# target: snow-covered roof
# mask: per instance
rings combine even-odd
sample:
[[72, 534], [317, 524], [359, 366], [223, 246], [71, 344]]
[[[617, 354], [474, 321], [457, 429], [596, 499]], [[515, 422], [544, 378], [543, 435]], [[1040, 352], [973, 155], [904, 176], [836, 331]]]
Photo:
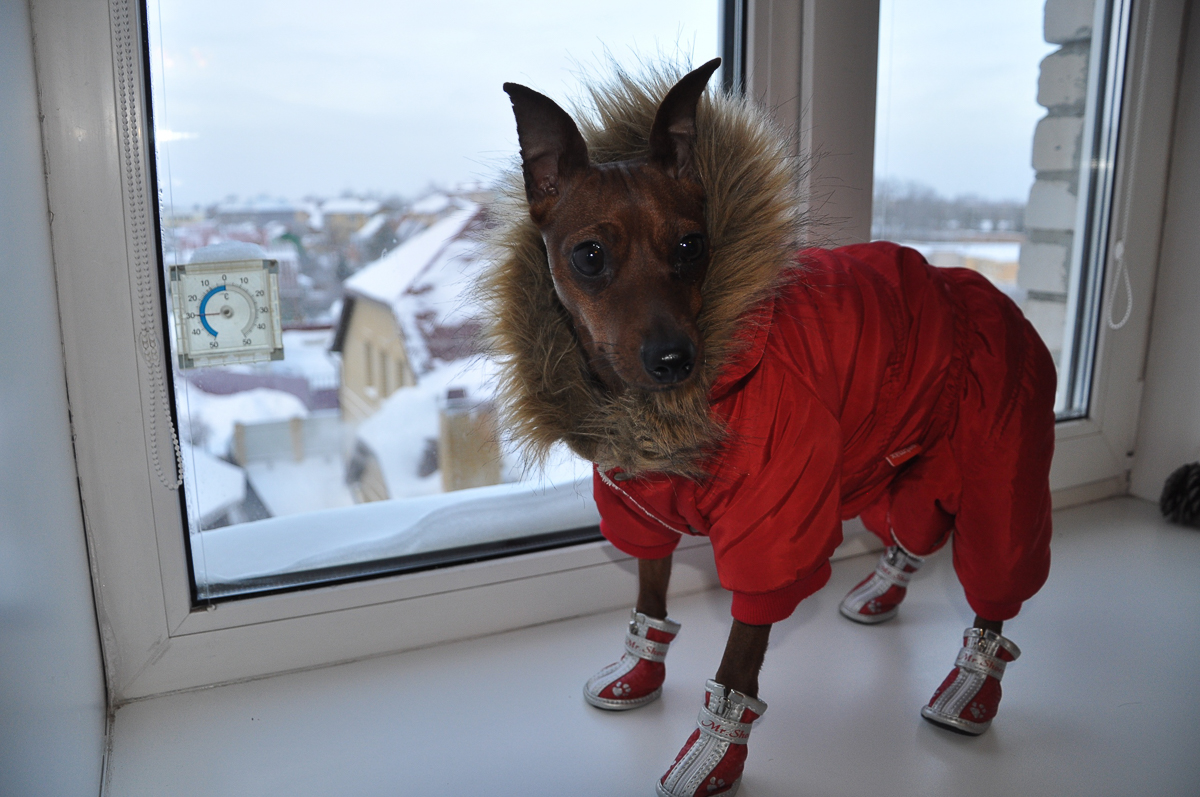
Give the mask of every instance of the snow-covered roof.
[[338, 454], [318, 454], [308, 456], [298, 462], [288, 458], [281, 458], [247, 463], [245, 472], [256, 493], [272, 517], [280, 517], [327, 509], [354, 506], [354, 498], [345, 483], [344, 463]]
[[267, 255], [265, 250], [257, 244], [238, 240], [231, 240], [200, 247], [193, 253], [189, 262], [193, 264], [217, 262], [265, 259]]
[[433, 215], [443, 212], [453, 204], [453, 200], [445, 194], [440, 192], [432, 194], [421, 199], [414, 203], [410, 209], [410, 213], [424, 215]]
[[481, 215], [481, 208], [472, 202], [465, 205], [423, 231], [414, 235], [392, 251], [346, 280], [344, 286], [349, 293], [374, 300], [390, 307], [401, 329], [410, 362], [418, 375], [430, 370], [439, 362], [450, 362], [475, 353], [475, 336], [479, 328], [479, 310], [472, 297], [472, 287], [483, 262], [476, 243], [468, 237], [469, 228]]
[[351, 197], [344, 197], [325, 201], [321, 206], [322, 215], [340, 214], [349, 215], [360, 214], [369, 216], [378, 212], [381, 206], [380, 201], [360, 199]]
[[352, 234], [353, 240], [362, 241], [368, 240], [378, 232], [387, 221], [387, 213], [376, 213], [358, 230]]
[[203, 392], [185, 380], [180, 380], [184, 390], [180, 391], [182, 421], [186, 424], [185, 438], [215, 455], [224, 457], [229, 451], [236, 423], [246, 424], [308, 416], [308, 409], [300, 399], [290, 393], [266, 388], [257, 388], [228, 395], [214, 395]]
[[294, 212], [298, 208], [295, 204], [284, 198], [262, 195], [255, 197], [243, 199], [234, 197], [217, 204], [216, 208], [217, 214], [260, 213]]
[[231, 509], [244, 501], [246, 494], [246, 474], [241, 468], [217, 458], [203, 449], [194, 447], [181, 439], [180, 448], [186, 471], [191, 475], [191, 489], [188, 493], [188, 497], [195, 500], [201, 527], [207, 526]]

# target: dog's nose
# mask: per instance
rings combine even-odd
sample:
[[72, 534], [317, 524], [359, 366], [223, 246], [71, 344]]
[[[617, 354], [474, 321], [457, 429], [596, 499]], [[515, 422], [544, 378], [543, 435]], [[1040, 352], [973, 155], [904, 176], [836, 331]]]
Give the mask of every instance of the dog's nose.
[[655, 381], [661, 384], [674, 384], [685, 380], [691, 373], [694, 367], [696, 352], [695, 346], [690, 339], [681, 338], [667, 341], [644, 343], [641, 349], [641, 357], [644, 368]]

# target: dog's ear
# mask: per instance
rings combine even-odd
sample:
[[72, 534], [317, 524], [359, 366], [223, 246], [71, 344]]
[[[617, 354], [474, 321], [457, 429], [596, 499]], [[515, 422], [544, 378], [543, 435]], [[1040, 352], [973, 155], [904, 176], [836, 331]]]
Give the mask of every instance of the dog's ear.
[[540, 223], [559, 197], [566, 181], [577, 171], [585, 170], [588, 165], [588, 149], [576, 125], [566, 112], [548, 97], [519, 84], [505, 83], [503, 88], [510, 98], [516, 120], [526, 193], [534, 221]]
[[693, 151], [696, 133], [695, 120], [699, 99], [712, 75], [721, 63], [721, 59], [716, 57], [683, 77], [667, 94], [658, 108], [649, 138], [650, 150], [650, 161], [657, 164], [674, 177], [696, 178], [693, 167]]

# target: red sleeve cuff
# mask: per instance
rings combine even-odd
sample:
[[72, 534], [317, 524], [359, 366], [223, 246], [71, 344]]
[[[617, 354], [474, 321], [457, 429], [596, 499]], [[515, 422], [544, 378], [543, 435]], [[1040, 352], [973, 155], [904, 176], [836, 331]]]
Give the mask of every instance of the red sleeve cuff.
[[640, 559], [660, 559], [671, 555], [678, 544], [680, 538], [661, 544], [648, 546], [638, 545], [620, 537], [613, 530], [612, 525], [602, 518], [600, 524], [600, 529], [604, 537], [620, 551]]
[[831, 574], [830, 564], [827, 560], [821, 567], [811, 574], [783, 588], [769, 592], [752, 594], [741, 592], [733, 592], [731, 615], [737, 620], [749, 625], [767, 625], [781, 621], [790, 616], [801, 601], [823, 587], [829, 579]]

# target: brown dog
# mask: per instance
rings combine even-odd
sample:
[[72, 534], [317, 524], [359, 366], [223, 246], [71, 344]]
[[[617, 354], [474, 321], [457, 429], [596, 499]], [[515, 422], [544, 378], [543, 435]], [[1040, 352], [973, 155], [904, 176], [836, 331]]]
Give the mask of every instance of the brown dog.
[[[708, 264], [704, 193], [693, 168], [697, 104], [720, 59], [714, 59], [684, 77], [666, 95], [653, 122], [647, 158], [592, 165], [587, 148], [572, 118], [548, 97], [518, 84], [504, 83], [516, 116], [530, 216], [542, 233], [557, 295], [568, 312], [594, 372], [609, 390], [670, 390], [686, 383], [705, 353], [696, 322], [702, 306], [700, 289]], [[715, 680], [730, 689], [755, 698], [771, 625], [753, 626], [735, 620]], [[661, 621], [667, 618], [666, 597], [671, 569], [671, 556], [639, 560], [639, 589], [636, 612]]]
[[955, 563], [977, 617], [953, 670], [921, 714], [935, 724], [971, 735], [987, 730], [1000, 699], [999, 677], [1020, 651], [999, 631], [1046, 579], [1050, 530], [1048, 472], [1053, 443], [1054, 366], [1040, 339], [1008, 299], [971, 271], [934, 269], [913, 251], [884, 243], [800, 253], [810, 270], [796, 266], [793, 181], [781, 139], [746, 101], [725, 97], [710, 101], [704, 141], [698, 141], [700, 99], [719, 58], [682, 77], [647, 116], [648, 93], [628, 79], [596, 97], [603, 127], [588, 131], [604, 156], [596, 164], [574, 120], [549, 98], [520, 85], [505, 83], [516, 116], [527, 210], [496, 237], [506, 250], [490, 286], [497, 310], [494, 336], [509, 366], [504, 389], [515, 435], [542, 449], [561, 439], [596, 466], [595, 482], [605, 536], [639, 559], [639, 595], [621, 661], [602, 669], [584, 688], [588, 703], [613, 711], [643, 706], [660, 695], [666, 650], [680, 627], [666, 616], [672, 548], [683, 533], [710, 536], [722, 582], [734, 592], [732, 628], [715, 679], [708, 682], [697, 728], [656, 788], [662, 797], [734, 794], [740, 781], [751, 725], [766, 707], [756, 696], [771, 626], [826, 582], [842, 519], [859, 515], [892, 546], [873, 574], [848, 595], [840, 611], [855, 622], [874, 623], [892, 618], [921, 559], [956, 534]]

